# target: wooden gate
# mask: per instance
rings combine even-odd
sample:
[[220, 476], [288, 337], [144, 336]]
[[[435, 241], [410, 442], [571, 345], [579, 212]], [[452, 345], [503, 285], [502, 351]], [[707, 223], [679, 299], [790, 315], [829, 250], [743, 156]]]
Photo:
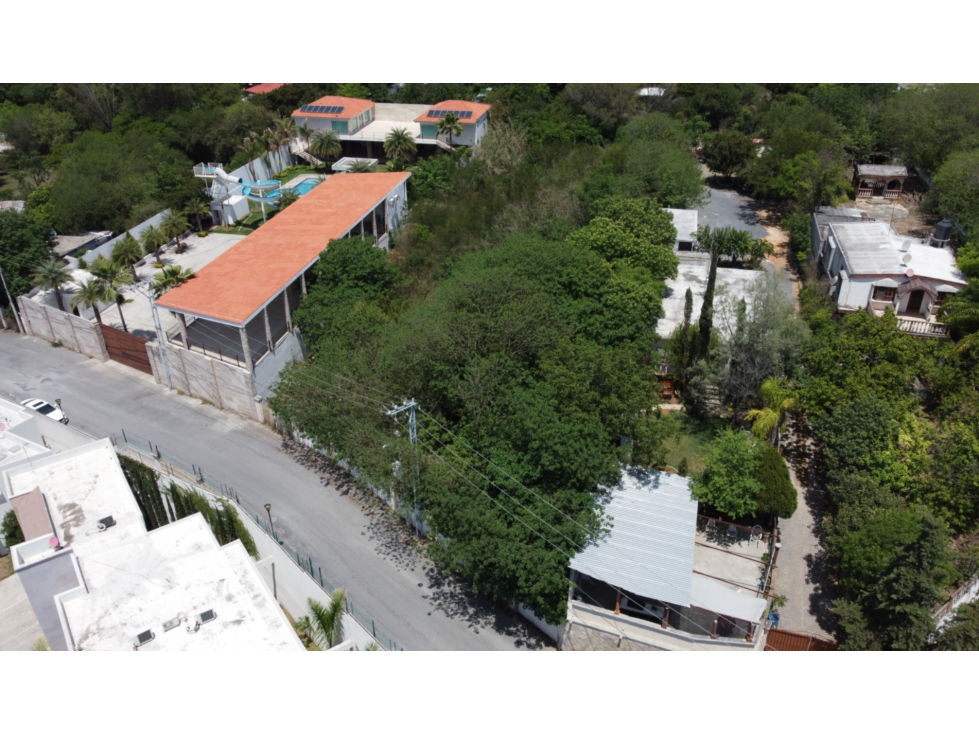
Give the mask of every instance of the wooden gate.
[[148, 340], [103, 324], [101, 329], [105, 344], [110, 358], [130, 367], [152, 374], [152, 370], [146, 347]]
[[810, 635], [796, 633], [778, 629], [771, 629], [768, 633], [765, 650], [770, 651], [834, 651], [838, 649], [836, 643], [823, 640]]

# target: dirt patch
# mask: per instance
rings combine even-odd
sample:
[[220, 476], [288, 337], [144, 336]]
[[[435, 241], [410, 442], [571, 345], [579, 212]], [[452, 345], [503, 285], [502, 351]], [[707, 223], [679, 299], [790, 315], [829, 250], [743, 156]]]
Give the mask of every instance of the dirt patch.
[[0, 581], [13, 575], [14, 572], [12, 562], [12, 558], [8, 553], [8, 555], [0, 559]]
[[767, 233], [766, 240], [774, 246], [774, 252], [766, 257], [774, 264], [777, 272], [781, 271], [789, 278], [797, 309], [799, 304], [799, 296], [802, 285], [801, 281], [790, 265], [789, 259], [790, 249], [789, 241], [790, 237], [789, 233], [774, 224], [775, 218], [767, 209], [758, 209], [757, 213]]

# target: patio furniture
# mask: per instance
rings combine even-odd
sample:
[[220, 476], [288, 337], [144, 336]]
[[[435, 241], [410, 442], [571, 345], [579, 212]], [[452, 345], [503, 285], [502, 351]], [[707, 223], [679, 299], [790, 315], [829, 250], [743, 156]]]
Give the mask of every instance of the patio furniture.
[[727, 535], [730, 540], [736, 540], [738, 532], [736, 525], [728, 525]]
[[757, 525], [752, 528], [751, 533], [751, 540], [756, 542], [756, 544], [762, 540], [763, 534], [763, 530], [761, 526]]

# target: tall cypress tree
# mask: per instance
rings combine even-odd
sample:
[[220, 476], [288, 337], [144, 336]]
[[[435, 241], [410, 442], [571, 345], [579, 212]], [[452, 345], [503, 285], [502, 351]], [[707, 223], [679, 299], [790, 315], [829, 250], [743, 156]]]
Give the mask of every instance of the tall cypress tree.
[[699, 346], [693, 359], [697, 360], [706, 358], [708, 354], [713, 318], [713, 304], [718, 258], [716, 250], [716, 235], [709, 227], [705, 227], [700, 238], [701, 243], [705, 239], [709, 240], [711, 258], [708, 281], [703, 304], [699, 320]]

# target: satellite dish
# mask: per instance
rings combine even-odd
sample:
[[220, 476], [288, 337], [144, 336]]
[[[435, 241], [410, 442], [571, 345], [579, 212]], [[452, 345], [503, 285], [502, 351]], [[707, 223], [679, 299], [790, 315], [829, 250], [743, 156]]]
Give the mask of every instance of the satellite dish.
[[6, 424], [2, 422], [0, 422], [0, 432], [1, 432], [5, 431], [6, 427]]
[[57, 537], [52, 536], [49, 540], [49, 544], [51, 548], [57, 548], [60, 544], [60, 543]]
[[911, 254], [909, 253], [905, 254], [903, 258], [903, 262], [906, 264], [910, 262], [912, 258]]
[[909, 278], [910, 277], [914, 276], [914, 270], [913, 270], [909, 268], [906, 272], [906, 274]]

